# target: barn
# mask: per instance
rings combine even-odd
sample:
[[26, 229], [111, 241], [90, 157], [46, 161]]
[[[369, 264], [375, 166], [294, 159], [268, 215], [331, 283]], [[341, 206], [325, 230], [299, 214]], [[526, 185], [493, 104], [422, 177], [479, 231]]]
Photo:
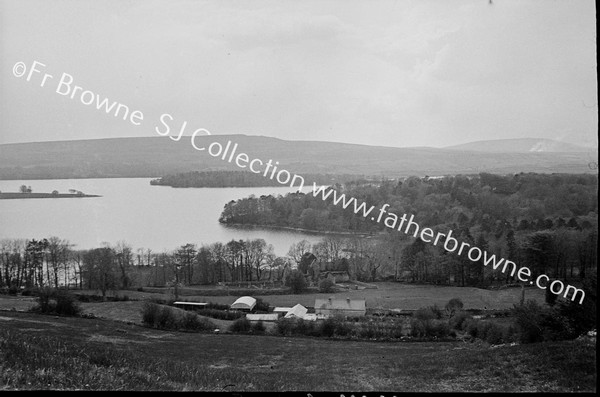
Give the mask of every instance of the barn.
[[275, 322], [279, 318], [279, 314], [275, 313], [262, 313], [258, 314], [246, 314], [246, 319], [247, 319], [252, 322], [256, 322], [260, 321], [267, 322]]
[[317, 298], [315, 301], [315, 313], [318, 315], [331, 316], [338, 315], [350, 317], [358, 317], [366, 315], [366, 303], [364, 299], [351, 300], [350, 298], [342, 299], [332, 299], [334, 298], [323, 299]]
[[285, 314], [285, 318], [304, 318], [308, 311], [305, 307], [300, 304], [297, 304], [288, 311], [286, 315]]
[[252, 297], [248, 296], [244, 296], [239, 298], [231, 305], [231, 309], [244, 310], [248, 311], [252, 311], [256, 305], [256, 299]]

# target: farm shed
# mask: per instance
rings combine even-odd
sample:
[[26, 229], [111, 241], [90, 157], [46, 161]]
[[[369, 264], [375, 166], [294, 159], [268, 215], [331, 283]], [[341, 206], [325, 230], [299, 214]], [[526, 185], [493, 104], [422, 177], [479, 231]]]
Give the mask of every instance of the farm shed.
[[288, 312], [293, 309], [290, 307], [275, 307], [273, 311], [275, 313], [281, 314], [284, 315], [288, 313]]
[[298, 304], [291, 308], [291, 309], [285, 316], [285, 318], [304, 318], [308, 311], [305, 307], [300, 304]]
[[364, 299], [352, 300], [350, 298], [342, 299], [331, 299], [333, 298], [323, 299], [317, 298], [315, 301], [315, 311], [317, 315], [321, 314], [327, 316], [339, 315], [351, 317], [355, 317], [364, 316], [366, 313], [366, 304]]
[[257, 321], [272, 322], [277, 321], [278, 317], [279, 319], [279, 314], [275, 313], [259, 314], [252, 314], [248, 313], [250, 314], [246, 314], [246, 319], [252, 322], [253, 321]]
[[249, 296], [244, 296], [239, 298], [231, 305], [231, 309], [247, 310], [250, 311], [255, 307], [256, 303], [256, 299]]

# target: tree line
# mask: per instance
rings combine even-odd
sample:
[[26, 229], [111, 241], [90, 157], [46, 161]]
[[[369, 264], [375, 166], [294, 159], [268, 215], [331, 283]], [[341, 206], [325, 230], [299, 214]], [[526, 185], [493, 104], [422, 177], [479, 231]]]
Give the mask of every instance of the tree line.
[[[248, 171], [193, 171], [181, 173], [171, 174], [150, 181], [150, 185], [159, 185], [183, 188], [196, 187], [194, 188], [207, 187], [219, 188], [226, 187], [254, 187], [283, 186], [277, 180], [265, 177], [261, 174]], [[307, 180], [313, 181], [320, 184], [341, 183], [356, 180], [366, 181], [368, 177], [355, 175], [343, 174], [303, 174], [302, 176]]]

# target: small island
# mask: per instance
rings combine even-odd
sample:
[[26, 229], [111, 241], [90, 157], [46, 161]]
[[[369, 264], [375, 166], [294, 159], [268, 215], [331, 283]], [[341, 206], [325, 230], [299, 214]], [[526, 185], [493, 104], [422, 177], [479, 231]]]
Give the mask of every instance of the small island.
[[0, 199], [28, 199], [51, 198], [69, 198], [102, 197], [98, 195], [89, 195], [82, 192], [74, 189], [70, 189], [68, 193], [61, 193], [55, 190], [50, 193], [33, 193], [31, 187], [32, 186], [28, 186], [22, 185], [19, 190], [19, 192], [0, 192]]

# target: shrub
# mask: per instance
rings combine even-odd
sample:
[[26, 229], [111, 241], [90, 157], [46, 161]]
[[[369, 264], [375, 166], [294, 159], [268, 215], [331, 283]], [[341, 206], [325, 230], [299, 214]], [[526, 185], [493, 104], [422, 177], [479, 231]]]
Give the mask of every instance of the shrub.
[[425, 321], [418, 318], [412, 318], [410, 322], [411, 328], [410, 335], [414, 337], [422, 337], [426, 336], [426, 326]]
[[9, 295], [17, 295], [18, 291], [18, 288], [15, 286], [13, 285], [9, 287], [8, 292]]
[[25, 288], [21, 293], [22, 296], [30, 296], [35, 295], [36, 291], [35, 289], [27, 288]]
[[78, 305], [74, 296], [68, 292], [63, 290], [56, 290], [49, 287], [38, 289], [37, 305], [30, 310], [41, 313], [54, 314], [69, 316], [77, 316], [81, 313], [81, 309]]
[[423, 321], [427, 321], [432, 320], [437, 317], [435, 313], [434, 313], [430, 307], [428, 308], [421, 308], [416, 311], [413, 315], [413, 317], [419, 320]]
[[197, 312], [203, 316], [230, 321], [235, 320], [245, 316], [242, 312], [234, 310], [230, 311], [214, 309], [202, 309]]
[[281, 317], [283, 318], [278, 319], [276, 323], [275, 330], [276, 333], [284, 336], [291, 335], [295, 327], [295, 323], [293, 319], [285, 318]]
[[448, 313], [450, 317], [454, 316], [455, 313], [462, 310], [464, 305], [461, 299], [459, 298], [453, 298], [446, 304], [445, 309], [447, 313]]
[[320, 334], [320, 335], [328, 337], [332, 337], [334, 335], [336, 327], [337, 327], [337, 320], [334, 318], [327, 318], [321, 323], [319, 328]]
[[195, 312], [187, 312], [166, 306], [162, 306], [151, 302], [145, 302], [142, 309], [142, 321], [144, 325], [160, 329], [196, 331], [214, 330], [217, 327], [208, 319], [200, 317]]
[[199, 317], [198, 315], [192, 312], [187, 312], [183, 314], [178, 327], [184, 330], [199, 331], [203, 331], [212, 330], [215, 328], [214, 324], [207, 319]]
[[[556, 294], [552, 293], [550, 288], [548, 286], [545, 291], [545, 301], [550, 307], [554, 306], [556, 302], [558, 297]], [[550, 282], [547, 283], [550, 284]]]
[[294, 294], [300, 294], [306, 289], [307, 285], [305, 277], [301, 272], [297, 270], [293, 270], [293, 271], [289, 273], [286, 277], [285, 281], [285, 285], [290, 288]]
[[430, 310], [434, 315], [436, 319], [442, 319], [444, 315], [443, 311], [435, 304], [434, 305], [429, 307]]
[[157, 303], [145, 302], [142, 309], [142, 320], [143, 324], [154, 327], [157, 321], [159, 310], [160, 312], [160, 307]]
[[300, 318], [298, 319], [293, 319], [291, 323], [292, 326], [291, 333], [294, 334], [313, 336], [318, 336], [318, 332], [315, 332], [314, 322], [310, 321], [306, 321]]
[[157, 312], [157, 316], [155, 320], [154, 326], [157, 328], [166, 329], [178, 329], [178, 320], [174, 310], [167, 306], [159, 306], [159, 310]]
[[76, 316], [80, 314], [81, 310], [77, 302], [75, 297], [66, 291], [57, 290], [55, 296], [56, 302], [56, 306], [55, 310], [57, 314], [69, 316]]
[[448, 323], [444, 321], [435, 320], [429, 324], [426, 328], [426, 335], [430, 337], [434, 337], [441, 338], [447, 337], [450, 333], [450, 329]]
[[472, 318], [468, 318], [463, 324], [463, 329], [472, 337], [477, 337], [478, 323], [480, 322], [477, 320]]
[[257, 323], [252, 324], [252, 331], [258, 334], [260, 334], [264, 333], [266, 329], [264, 323], [261, 321], [255, 322]]
[[255, 311], [260, 312], [268, 312], [270, 306], [268, 302], [263, 301], [263, 299], [261, 298], [256, 298], [256, 304], [254, 308]]
[[207, 310], [211, 309], [220, 310], [228, 310], [230, 309], [230, 305], [217, 303], [209, 302], [208, 304], [204, 306], [205, 307], [199, 310]]
[[327, 278], [322, 280], [319, 283], [319, 291], [323, 293], [329, 293], [333, 291], [334, 289], [334, 285], [335, 285], [333, 281]]
[[250, 322], [246, 317], [243, 317], [238, 319], [231, 324], [229, 328], [230, 331], [236, 333], [246, 333], [250, 331], [252, 327], [252, 326]]
[[485, 340], [487, 342], [490, 344], [499, 344], [503, 342], [503, 340], [504, 328], [497, 324], [493, 323], [489, 323], [489, 327], [487, 329]]
[[465, 323], [467, 319], [472, 319], [472, 316], [467, 313], [463, 311], [457, 311], [451, 318], [449, 322], [450, 327], [453, 329], [458, 330], [464, 330]]

